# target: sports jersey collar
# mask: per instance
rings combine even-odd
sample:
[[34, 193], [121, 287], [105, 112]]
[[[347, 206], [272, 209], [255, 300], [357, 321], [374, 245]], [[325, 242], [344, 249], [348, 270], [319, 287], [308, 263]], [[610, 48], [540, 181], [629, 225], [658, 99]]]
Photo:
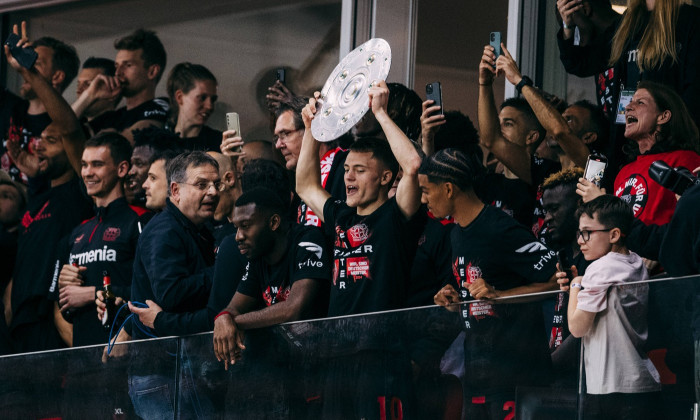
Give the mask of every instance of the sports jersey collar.
[[125, 197], [121, 197], [116, 199], [111, 202], [105, 207], [96, 207], [95, 210], [96, 216], [99, 218], [104, 218], [114, 214], [120, 213], [126, 211], [128, 208], [128, 204]]

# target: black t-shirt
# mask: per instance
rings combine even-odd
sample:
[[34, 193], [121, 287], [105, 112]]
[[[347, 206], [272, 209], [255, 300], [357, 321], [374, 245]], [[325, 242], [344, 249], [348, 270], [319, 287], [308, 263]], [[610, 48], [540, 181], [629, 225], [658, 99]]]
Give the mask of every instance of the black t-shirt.
[[494, 174], [487, 174], [482, 181], [475, 185], [475, 191], [477, 195], [484, 203], [500, 209], [525, 226], [530, 226], [534, 209], [533, 189], [526, 183], [519, 179], [508, 179], [502, 174]]
[[[111, 287], [116, 296], [129, 300], [134, 256], [140, 230], [146, 224], [146, 218], [141, 217], [145, 213], [142, 209], [128, 205], [124, 197], [112, 201], [107, 207], [96, 208], [96, 216], [84, 222], [73, 230], [67, 241], [69, 252], [58, 259], [58, 266], [75, 263], [88, 269], [83, 273], [84, 286], [93, 286], [98, 290], [103, 290], [103, 271], [107, 271], [111, 279]], [[92, 302], [87, 305], [74, 310], [73, 325], [73, 346], [80, 346], [107, 343], [109, 332], [105, 330], [95, 315], [95, 304]], [[56, 272], [48, 292], [57, 301], [59, 297], [58, 274]]]
[[[465, 385], [469, 395], [482, 395], [486, 392], [512, 392], [516, 385], [544, 384], [549, 373], [551, 363], [540, 303], [497, 304], [477, 302], [462, 307], [461, 312], [466, 332], [464, 347], [465, 351]], [[546, 282], [554, 275], [556, 268], [556, 254], [542, 244], [525, 228], [498, 209], [486, 206], [475, 220], [466, 227], [456, 226], [451, 233], [453, 273], [461, 295], [465, 298], [469, 298], [466, 286], [481, 277], [497, 290], [506, 290], [536, 282]]]
[[[10, 175], [13, 180], [28, 184], [29, 178], [17, 168], [7, 152], [7, 140], [18, 141], [21, 148], [31, 154], [33, 154], [42, 132], [51, 122], [50, 116], [46, 113], [33, 115], [27, 113], [28, 102], [20, 99], [7, 91], [3, 99], [8, 99], [7, 104], [3, 104], [3, 115], [8, 114], [9, 116], [8, 120], [2, 122], [3, 129], [0, 133], [2, 136], [2, 141], [0, 149], [0, 168], [6, 171]], [[10, 107], [13, 109], [8, 110], [4, 107]]]
[[326, 233], [335, 237], [334, 245], [333, 276], [330, 299], [329, 316], [340, 316], [401, 308], [405, 305], [406, 289], [406, 282], [410, 277], [410, 272], [420, 230], [413, 227], [414, 222], [408, 221], [401, 212], [394, 198], [390, 199], [370, 215], [359, 216], [355, 209], [329, 197], [324, 206], [324, 216]]
[[455, 224], [448, 221], [435, 219], [422, 208], [416, 216], [421, 222], [423, 229], [418, 239], [416, 252], [411, 271], [411, 280], [408, 286], [406, 303], [407, 307], [416, 306], [432, 305], [434, 296], [442, 287], [451, 282], [452, 278], [450, 233]]
[[80, 180], [76, 177], [68, 182], [30, 198], [28, 209], [21, 222], [18, 243], [18, 252], [13, 277], [12, 299], [13, 319], [12, 328], [27, 323], [33, 323], [45, 318], [53, 316], [53, 301], [48, 299], [49, 286], [56, 270], [61, 270], [56, 263], [58, 258], [57, 245], [80, 223], [93, 215], [93, 202], [86, 194]]
[[[295, 281], [306, 279], [313, 279], [325, 284], [331, 277], [331, 260], [328, 250], [323, 247], [325, 242], [322, 231], [318, 228], [310, 226], [294, 225], [289, 233], [288, 251], [280, 261], [273, 265], [267, 264], [260, 258], [250, 261], [246, 268], [246, 272], [238, 286], [238, 292], [256, 299], [259, 303], [260, 309], [286, 300]], [[317, 310], [314, 315], [319, 316], [325, 315], [325, 308], [319, 308], [315, 305]]]
[[[554, 351], [570, 334], [568, 327], [567, 314], [567, 310], [569, 298], [569, 293], [561, 292], [552, 299], [544, 301], [553, 304], [553, 318], [551, 324], [549, 343], [550, 351]], [[579, 252], [576, 257], [573, 257], [573, 250], [571, 246], [567, 246], [559, 252], [565, 252], [566, 258], [572, 265], [576, 266], [578, 275], [582, 276], [590, 262], [585, 260], [583, 253]]]
[[195, 137], [181, 138], [183, 147], [188, 150], [221, 152], [220, 147], [222, 140], [222, 132], [211, 128], [205, 125], [200, 131], [199, 135]]
[[166, 122], [169, 105], [165, 100], [157, 98], [152, 100], [147, 101], [130, 110], [125, 107], [120, 108], [116, 110], [106, 112], [98, 116], [88, 123], [95, 134], [104, 129], [114, 129], [120, 132], [130, 127], [139, 121], [144, 120], [153, 120], [164, 123]]

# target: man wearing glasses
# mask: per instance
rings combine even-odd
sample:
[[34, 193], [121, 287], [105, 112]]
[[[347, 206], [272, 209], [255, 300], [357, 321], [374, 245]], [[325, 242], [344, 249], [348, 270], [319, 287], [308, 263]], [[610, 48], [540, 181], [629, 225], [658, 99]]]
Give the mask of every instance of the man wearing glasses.
[[[276, 113], [277, 118], [274, 131], [275, 139], [275, 146], [283, 155], [287, 169], [295, 172], [304, 134], [304, 126], [301, 113], [306, 103], [302, 98], [297, 98], [289, 103], [280, 105]], [[346, 197], [343, 168], [348, 151], [339, 147], [337, 141], [321, 143], [319, 151], [319, 159], [321, 167], [321, 185], [334, 199], [344, 201]], [[303, 202], [299, 203], [297, 222], [306, 225], [321, 226], [321, 219]]]
[[[149, 304], [156, 303], [165, 311], [174, 313], [193, 312], [206, 306], [211, 288], [213, 275], [210, 269], [215, 260], [213, 235], [206, 229], [205, 224], [213, 219], [222, 186], [217, 161], [206, 153], [197, 151], [180, 155], [171, 160], [166, 167], [166, 175], [169, 188], [165, 209], [151, 220], [139, 238], [134, 265], [131, 296], [134, 302]], [[129, 372], [129, 388], [136, 413], [143, 418], [151, 418], [154, 412], [174, 414], [170, 403], [175, 397], [174, 377], [162, 373], [172, 371], [175, 365], [176, 344], [168, 342], [145, 354], [139, 354], [144, 348], [135, 348]], [[117, 341], [155, 337], [156, 333], [133, 317], [133, 323], [128, 323], [118, 337]], [[124, 352], [115, 347], [111, 357]], [[205, 405], [204, 399], [200, 398], [200, 403]], [[161, 387], [162, 392], [153, 392]]]

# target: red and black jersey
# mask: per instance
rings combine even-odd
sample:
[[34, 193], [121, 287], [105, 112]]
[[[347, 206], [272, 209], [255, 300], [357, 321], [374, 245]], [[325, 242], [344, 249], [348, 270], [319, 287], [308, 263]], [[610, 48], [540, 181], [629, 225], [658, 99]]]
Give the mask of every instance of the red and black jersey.
[[[107, 207], [97, 207], [95, 216], [85, 221], [73, 230], [66, 243], [66, 252], [59, 256], [58, 266], [61, 267], [65, 264], [75, 264], [88, 268], [83, 274], [84, 286], [95, 286], [97, 291], [103, 289], [103, 272], [107, 271], [111, 278], [112, 289], [115, 294], [129, 300], [134, 256], [139, 234], [151, 214], [138, 207], [128, 205], [127, 200], [123, 197], [112, 201]], [[73, 320], [73, 346], [80, 346], [106, 343], [108, 337], [96, 315], [95, 304], [91, 303], [76, 311]], [[57, 300], [58, 296], [58, 275], [54, 275], [49, 291]]]

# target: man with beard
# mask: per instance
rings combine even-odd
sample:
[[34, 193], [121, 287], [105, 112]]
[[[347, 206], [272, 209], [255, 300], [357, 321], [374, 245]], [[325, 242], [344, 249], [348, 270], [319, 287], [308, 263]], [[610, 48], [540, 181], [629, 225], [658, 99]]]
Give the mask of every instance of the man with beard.
[[[92, 202], [87, 196], [76, 175], [80, 170], [84, 135], [77, 119], [69, 106], [42, 72], [42, 62], [30, 69], [23, 68], [11, 55], [7, 45], [4, 51], [8, 62], [24, 79], [45, 107], [52, 121], [42, 133], [41, 138], [36, 144], [35, 153], [37, 157], [39, 175], [50, 182], [49, 188], [39, 194], [31, 195], [20, 227], [18, 243], [18, 253], [11, 283], [11, 297], [12, 317], [10, 332], [17, 352], [37, 351], [58, 348], [63, 344], [53, 323], [53, 302], [48, 298], [49, 282], [55, 271], [55, 262], [57, 258], [56, 244], [76, 226], [92, 214]], [[27, 42], [25, 29], [23, 42]], [[15, 26], [15, 33], [19, 32]]]
[[117, 50], [115, 77], [100, 75], [96, 77], [88, 88], [73, 105], [76, 114], [81, 118], [87, 109], [100, 99], [110, 99], [122, 94], [127, 105], [112, 112], [105, 113], [90, 122], [91, 129], [96, 133], [104, 129], [114, 129], [133, 143], [133, 131], [151, 126], [163, 127], [167, 117], [168, 105], [166, 101], [155, 99], [155, 90], [165, 68], [166, 62], [166, 51], [154, 31], [139, 29], [130, 35], [116, 41], [114, 46]]
[[[0, 147], [0, 158], [1, 168], [9, 173], [13, 180], [27, 183], [29, 178], [35, 176], [37, 172], [37, 160], [33, 156], [41, 133], [51, 121], [45, 105], [36, 93], [26, 78], [20, 88], [20, 98], [5, 90], [0, 96], [0, 136], [2, 140]], [[80, 63], [75, 48], [51, 37], [38, 38], [32, 45], [38, 57], [33, 68], [51, 86], [58, 92], [63, 92], [76, 76]], [[26, 25], [22, 25], [23, 35], [26, 41]]]

